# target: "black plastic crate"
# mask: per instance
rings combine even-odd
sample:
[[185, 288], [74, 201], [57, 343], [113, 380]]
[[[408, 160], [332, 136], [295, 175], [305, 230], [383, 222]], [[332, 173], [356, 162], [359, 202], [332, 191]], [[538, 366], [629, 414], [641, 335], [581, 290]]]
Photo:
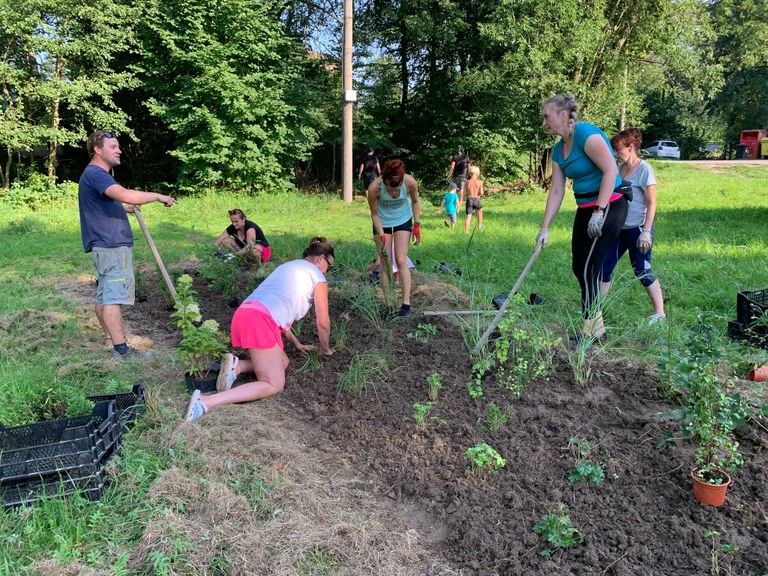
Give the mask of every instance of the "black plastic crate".
[[87, 475], [93, 474], [96, 466], [101, 464], [116, 451], [122, 436], [122, 429], [114, 401], [98, 403], [90, 415], [47, 421], [10, 428], [0, 426], [0, 484], [9, 484], [34, 478], [54, 475], [64, 472], [71, 472], [86, 468]]
[[[768, 288], [758, 290], [745, 290], [737, 292], [737, 322], [743, 325], [748, 325], [761, 318], [768, 308]], [[755, 327], [767, 333], [766, 327]]]
[[759, 333], [753, 329], [737, 321], [729, 321], [727, 328], [728, 335], [731, 339], [748, 342], [756, 346], [768, 349], [768, 334], [763, 333]]
[[6, 486], [0, 486], [0, 494], [2, 498], [4, 509], [30, 503], [44, 496], [51, 498], [61, 496], [68, 496], [78, 492], [88, 499], [96, 501], [101, 498], [102, 492], [108, 483], [108, 477], [101, 464], [93, 474], [78, 476], [74, 474], [62, 474], [58, 476], [46, 478], [36, 478]]
[[87, 398], [95, 403], [107, 401], [114, 401], [117, 409], [119, 419], [124, 427], [131, 427], [135, 422], [136, 417], [146, 413], [146, 406], [145, 389], [143, 384], [135, 384], [131, 392], [93, 395], [87, 396]]

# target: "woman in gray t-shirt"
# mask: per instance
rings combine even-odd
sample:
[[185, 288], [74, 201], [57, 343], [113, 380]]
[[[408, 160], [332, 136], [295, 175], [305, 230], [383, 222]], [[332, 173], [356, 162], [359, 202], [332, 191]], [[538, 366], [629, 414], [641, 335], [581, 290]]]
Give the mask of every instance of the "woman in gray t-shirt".
[[641, 146], [642, 136], [637, 128], [629, 128], [618, 133], [610, 141], [620, 165], [619, 170], [623, 181], [631, 184], [634, 198], [629, 202], [626, 222], [613, 248], [609, 252], [604, 263], [602, 276], [601, 293], [606, 295], [611, 285], [611, 276], [619, 260], [627, 251], [635, 275], [646, 289], [653, 307], [653, 312], [648, 319], [649, 325], [665, 318], [663, 297], [659, 282], [651, 268], [651, 256], [654, 233], [653, 223], [656, 211], [656, 181], [652, 167], [637, 156]]

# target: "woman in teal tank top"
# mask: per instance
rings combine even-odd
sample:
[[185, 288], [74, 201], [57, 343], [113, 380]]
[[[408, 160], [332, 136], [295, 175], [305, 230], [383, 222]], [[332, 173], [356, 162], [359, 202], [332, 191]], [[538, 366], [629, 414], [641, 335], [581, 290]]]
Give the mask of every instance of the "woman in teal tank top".
[[624, 225], [627, 213], [627, 201], [621, 191], [621, 181], [612, 148], [605, 134], [595, 126], [579, 121], [579, 108], [572, 94], [554, 96], [546, 101], [541, 109], [543, 126], [549, 134], [561, 136], [552, 153], [553, 174], [541, 227], [536, 239], [537, 244], [546, 245], [549, 226], [559, 210], [565, 195], [566, 179], [572, 179], [577, 209], [572, 231], [572, 270], [580, 285], [583, 321], [582, 332], [572, 338], [588, 345], [596, 339], [605, 339], [605, 330], [600, 304], [600, 286], [604, 261]]
[[[372, 182], [367, 191], [367, 195], [373, 226], [374, 240], [379, 248], [381, 261], [386, 267], [387, 254], [392, 252], [390, 247], [394, 241], [394, 256], [398, 269], [403, 298], [398, 316], [405, 317], [410, 315], [411, 274], [408, 265], [408, 250], [412, 234], [416, 244], [420, 244], [420, 211], [418, 184], [410, 175], [406, 174], [402, 160], [389, 160], [385, 163], [381, 176]], [[381, 274], [381, 280], [388, 307], [388, 274]]]

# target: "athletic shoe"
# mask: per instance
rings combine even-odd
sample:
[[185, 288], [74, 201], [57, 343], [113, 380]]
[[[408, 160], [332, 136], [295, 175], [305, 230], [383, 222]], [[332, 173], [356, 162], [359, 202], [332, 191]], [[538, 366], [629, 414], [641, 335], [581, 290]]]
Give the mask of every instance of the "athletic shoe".
[[192, 422], [200, 418], [209, 411], [208, 407], [204, 403], [202, 399], [200, 390], [195, 390], [193, 393], [189, 403], [185, 418], [186, 422]]
[[139, 351], [133, 348], [129, 348], [125, 354], [121, 354], [115, 350], [113, 350], [113, 358], [118, 360], [127, 359], [142, 359], [142, 360], [154, 358], [156, 356], [155, 352], [149, 351]]
[[666, 315], [661, 315], [657, 313], [655, 313], [648, 317], [648, 325], [652, 325], [658, 322], [666, 319]]
[[397, 312], [396, 317], [401, 318], [406, 318], [411, 316], [412, 314], [410, 307], [408, 308], [402, 308]]
[[222, 392], [228, 390], [230, 390], [237, 377], [235, 369], [239, 361], [239, 358], [230, 353], [226, 353], [222, 362], [216, 385], [217, 391]]

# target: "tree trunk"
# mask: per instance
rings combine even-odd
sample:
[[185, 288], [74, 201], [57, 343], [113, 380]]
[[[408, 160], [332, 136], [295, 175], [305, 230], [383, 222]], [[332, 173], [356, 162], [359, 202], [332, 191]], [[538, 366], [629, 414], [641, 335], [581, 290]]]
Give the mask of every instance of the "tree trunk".
[[12, 164], [12, 159], [13, 151], [10, 145], [6, 145], [7, 156], [5, 164], [3, 169], [2, 176], [2, 187], [7, 189], [10, 188], [10, 171]]

